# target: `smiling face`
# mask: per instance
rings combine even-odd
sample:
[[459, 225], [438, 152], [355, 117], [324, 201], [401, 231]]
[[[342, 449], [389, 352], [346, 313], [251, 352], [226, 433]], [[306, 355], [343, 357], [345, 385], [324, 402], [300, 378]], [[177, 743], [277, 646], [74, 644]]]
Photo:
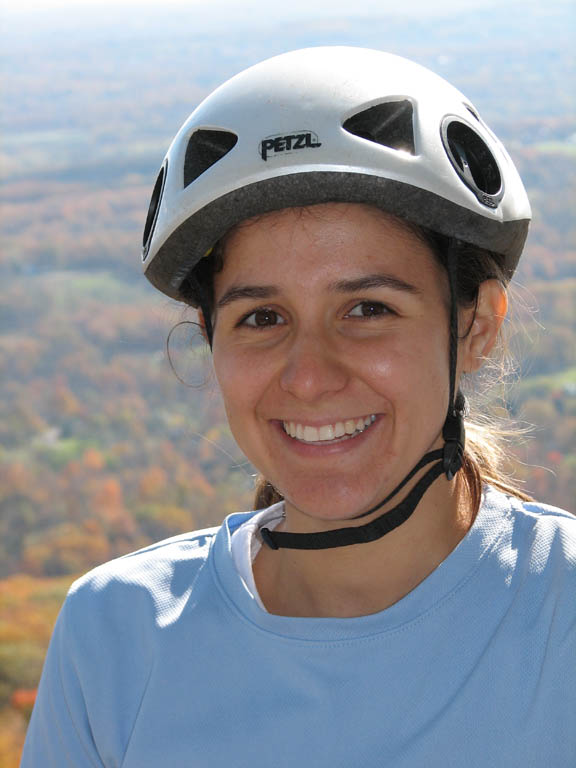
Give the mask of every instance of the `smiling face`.
[[441, 431], [448, 405], [448, 292], [446, 276], [427, 245], [404, 224], [367, 205], [336, 203], [270, 213], [235, 229], [226, 242], [223, 270], [215, 275], [214, 363], [232, 432], [245, 455], [285, 498], [288, 507], [318, 521], [351, 518], [379, 503], [429, 450], [442, 445]]

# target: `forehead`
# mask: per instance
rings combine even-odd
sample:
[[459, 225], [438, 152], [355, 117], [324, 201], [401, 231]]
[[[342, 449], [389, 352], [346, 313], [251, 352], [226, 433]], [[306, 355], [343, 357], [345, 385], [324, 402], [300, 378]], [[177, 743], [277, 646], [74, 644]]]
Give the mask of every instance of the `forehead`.
[[300, 283], [308, 288], [314, 283], [321, 283], [325, 280], [333, 281], [335, 275], [352, 275], [366, 272], [383, 271], [424, 285], [432, 278], [435, 283], [443, 278], [443, 273], [431, 249], [417, 229], [371, 206], [353, 203], [328, 203], [308, 207], [284, 209], [263, 215], [242, 223], [228, 234], [223, 247], [223, 269], [216, 275], [215, 288], [217, 294], [233, 283], [256, 282], [278, 284]]

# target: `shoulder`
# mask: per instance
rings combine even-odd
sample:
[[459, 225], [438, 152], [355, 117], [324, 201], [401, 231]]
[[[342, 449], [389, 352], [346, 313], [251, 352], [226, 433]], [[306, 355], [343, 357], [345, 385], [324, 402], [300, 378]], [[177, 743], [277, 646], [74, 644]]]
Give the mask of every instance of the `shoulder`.
[[516, 499], [511, 499], [511, 505], [516, 514], [524, 516], [527, 522], [528, 527], [532, 529], [535, 550], [543, 553], [555, 553], [563, 558], [568, 563], [576, 568], [576, 516], [568, 511], [536, 501], [527, 502]]
[[536, 501], [522, 501], [514, 498], [515, 502], [520, 505], [525, 513], [535, 516], [537, 518], [544, 519], [558, 523], [563, 527], [566, 526], [570, 530], [576, 527], [576, 515], [566, 510]]
[[531, 642], [533, 653], [537, 643], [543, 654], [553, 650], [557, 657], [553, 663], [556, 670], [561, 659], [576, 657], [576, 604], [574, 597], [576, 590], [576, 517], [569, 512], [535, 501], [527, 502], [487, 487], [484, 497], [489, 519], [493, 522], [490, 554], [487, 560], [493, 580], [485, 580], [486, 592], [492, 609], [498, 616], [499, 606], [505, 606], [507, 627], [512, 628], [515, 644]]
[[568, 511], [536, 501], [524, 501], [512, 496], [505, 495], [489, 486], [484, 491], [484, 503], [502, 509], [510, 522], [510, 539], [506, 542], [511, 554], [519, 563], [523, 563], [527, 573], [543, 575], [547, 574], [552, 578], [564, 580], [567, 575], [572, 587], [576, 578], [576, 516]]
[[[27, 743], [27, 765], [88, 765], [102, 764], [99, 755], [107, 753], [115, 766], [120, 764], [158, 659], [173, 657], [175, 628], [186, 638], [177, 647], [189, 648], [195, 634], [190, 631], [190, 621], [197, 621], [194, 613], [198, 604], [205, 608], [207, 601], [199, 597], [203, 588], [207, 595], [211, 589], [201, 577], [219, 529], [215, 528], [177, 536], [116, 559], [94, 569], [73, 583], [60, 613], [49, 647]], [[183, 616], [189, 621], [179, 622]]]
[[70, 590], [71, 595], [88, 588], [99, 590], [105, 588], [113, 583], [120, 583], [141, 585], [154, 589], [163, 581], [171, 576], [178, 567], [183, 568], [185, 576], [192, 576], [203, 564], [207, 558], [214, 539], [219, 531], [219, 526], [171, 537], [115, 559], [95, 568], [74, 582]]
[[174, 617], [180, 614], [192, 592], [207, 560], [214, 540], [220, 528], [215, 527], [173, 537], [156, 543], [108, 562], [90, 571], [72, 584], [62, 612], [75, 616], [75, 624], [92, 625], [98, 622], [108, 624], [120, 621], [125, 627], [131, 622], [151, 626], [164, 626]]
[[576, 534], [576, 515], [569, 511], [535, 500], [525, 501], [512, 495], [506, 494], [490, 485], [485, 485], [483, 490], [482, 505], [486, 505], [504, 510], [506, 514], [524, 520], [530, 525], [536, 525], [566, 531], [570, 534]]

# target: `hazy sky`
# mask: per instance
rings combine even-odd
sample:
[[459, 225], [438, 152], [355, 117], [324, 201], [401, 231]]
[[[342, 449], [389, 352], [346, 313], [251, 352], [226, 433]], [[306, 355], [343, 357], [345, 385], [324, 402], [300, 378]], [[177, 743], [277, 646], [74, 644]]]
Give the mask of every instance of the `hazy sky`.
[[[289, 0], [289, 2], [271, 2], [267, 0], [169, 0], [81, 0], [3, 0], [2, 6], [5, 12], [13, 13], [44, 12], [57, 9], [63, 9], [73, 14], [90, 9], [98, 9], [102, 10], [106, 7], [135, 6], [142, 8], [151, 6], [169, 13], [170, 5], [185, 6], [189, 8], [197, 7], [202, 16], [212, 16], [224, 11], [237, 17], [256, 13], [267, 16], [269, 22], [296, 14], [314, 16], [341, 16], [376, 15], [382, 13], [397, 13], [401, 15], [423, 14], [430, 15], [475, 8], [501, 5], [502, 0], [448, 0], [366, 0], [316, 0], [312, 3], [308, 0]], [[505, 0], [507, 5], [527, 5], [526, 0]]]
[[14, 41], [51, 35], [51, 30], [58, 28], [60, 34], [74, 34], [77, 29], [107, 29], [154, 28], [162, 17], [169, 21], [172, 10], [178, 24], [187, 25], [196, 33], [216, 34], [221, 30], [229, 32], [235, 29], [268, 27], [291, 22], [302, 24], [327, 20], [387, 17], [429, 18], [450, 17], [477, 10], [500, 17], [504, 10], [517, 12], [528, 19], [536, 10], [540, 18], [548, 6], [565, 5], [576, 10], [575, 0], [0, 0], [0, 21], [5, 36]]
[[[462, 9], [462, 0], [411, 0], [402, 4], [395, 0], [315, 0], [312, 5], [309, 0], [292, 0], [288, 3], [272, 3], [267, 0], [171, 0], [164, 2], [160, 0], [5, 0], [2, 4], [7, 10], [48, 10], [56, 8], [65, 8], [72, 12], [91, 7], [138, 5], [137, 6], [154, 6], [168, 9], [172, 5], [196, 6], [204, 12], [209, 12], [214, 9], [234, 9], [240, 12], [254, 8], [269, 9], [272, 15], [281, 10], [283, 5], [291, 10], [328, 13], [355, 13], [400, 10], [417, 11], [435, 9]], [[486, 5], [486, 0], [466, 0], [466, 7]]]

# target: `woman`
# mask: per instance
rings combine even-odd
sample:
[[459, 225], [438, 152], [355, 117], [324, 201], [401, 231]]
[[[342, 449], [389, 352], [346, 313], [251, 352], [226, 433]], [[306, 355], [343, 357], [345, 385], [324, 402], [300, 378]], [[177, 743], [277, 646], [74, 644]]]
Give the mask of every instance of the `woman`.
[[231, 514], [219, 528], [176, 537], [98, 568], [73, 585], [55, 629], [26, 746], [22, 766], [203, 766], [468, 766], [571, 766], [576, 764], [576, 523], [571, 514], [530, 501], [503, 476], [495, 457], [493, 436], [465, 423], [466, 401], [459, 386], [491, 353], [506, 312], [506, 287], [521, 253], [530, 215], [526, 195], [511, 160], [469, 102], [454, 88], [418, 65], [380, 52], [346, 48], [319, 48], [289, 53], [259, 64], [227, 82], [197, 108], [174, 140], [155, 185], [145, 230], [143, 260], [147, 277], [164, 293], [198, 307], [232, 430], [243, 452], [263, 474], [254, 512]]

